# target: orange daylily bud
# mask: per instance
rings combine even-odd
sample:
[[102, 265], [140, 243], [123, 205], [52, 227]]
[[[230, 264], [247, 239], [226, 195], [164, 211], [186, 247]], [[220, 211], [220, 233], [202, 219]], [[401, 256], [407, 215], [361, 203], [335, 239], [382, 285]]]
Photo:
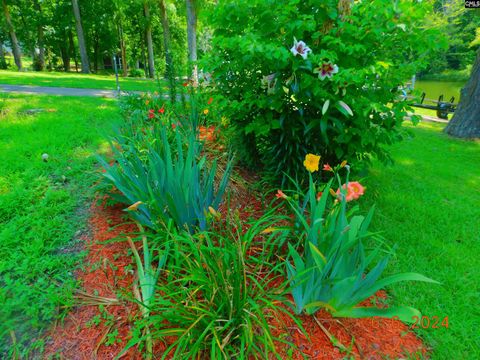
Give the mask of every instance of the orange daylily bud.
[[129, 206], [126, 210], [129, 211], [137, 211], [139, 206], [144, 203], [141, 201], [137, 201], [137, 202]]

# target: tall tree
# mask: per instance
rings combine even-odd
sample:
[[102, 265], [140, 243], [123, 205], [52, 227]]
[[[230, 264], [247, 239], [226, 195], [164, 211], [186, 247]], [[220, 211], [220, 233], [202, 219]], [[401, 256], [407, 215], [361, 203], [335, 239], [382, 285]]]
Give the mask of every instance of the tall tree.
[[453, 117], [444, 130], [447, 134], [457, 137], [464, 138], [480, 138], [480, 55], [480, 48], [477, 52], [476, 59], [472, 69], [469, 81], [461, 91], [461, 98]]
[[163, 32], [164, 47], [165, 53], [166, 67], [166, 71], [165, 75], [168, 79], [173, 75], [173, 62], [171, 54], [170, 45], [170, 31], [168, 18], [166, 8], [165, 0], [159, 0], [160, 13], [161, 21]]
[[7, 67], [4, 50], [3, 45], [3, 39], [0, 38], [0, 69], [6, 69]]
[[122, 72], [124, 77], [127, 77], [127, 70], [126, 47], [125, 38], [123, 29], [123, 25], [121, 20], [119, 20], [118, 25], [118, 29], [120, 46], [121, 54]]
[[144, 13], [146, 21], [146, 25], [145, 32], [147, 44], [148, 57], [149, 77], [154, 79], [155, 75], [154, 60], [154, 56], [152, 36], [152, 24], [149, 5], [147, 1], [145, 1], [143, 5], [144, 5]]
[[90, 69], [88, 56], [85, 41], [82, 24], [80, 11], [77, 0], [72, 0], [73, 11], [75, 19], [76, 24], [77, 36], [79, 47], [79, 53], [80, 51], [82, 73], [90, 73]]
[[37, 20], [37, 45], [39, 50], [38, 61], [38, 66], [37, 70], [41, 70], [40, 71], [45, 69], [45, 55], [44, 38], [43, 19], [42, 8], [38, 0], [34, 0], [34, 7], [37, 12], [38, 19]]
[[14, 58], [16, 64], [19, 71], [23, 70], [22, 69], [22, 64], [20, 47], [18, 42], [14, 28], [12, 23], [10, 14], [6, 0], [2, 0], [3, 10], [4, 15], [7, 26], [10, 36]]
[[68, 29], [69, 44], [71, 55], [71, 57], [73, 57], [75, 65], [75, 71], [78, 72], [78, 64], [77, 55], [75, 49], [73, 37], [73, 33], [71, 28]]
[[196, 0], [186, 0], [187, 27], [188, 52], [190, 64], [192, 66], [191, 71], [191, 78], [195, 86], [197, 85], [198, 81], [198, 70], [196, 62], [197, 60], [197, 41], [196, 37], [197, 29], [197, 17]]
[[123, 2], [124, 1], [118, 0], [114, 0], [113, 5], [114, 3], [114, 18], [118, 35], [118, 39], [120, 47], [122, 68], [122, 73], [125, 78], [128, 74], [127, 73], [127, 65], [126, 42], [126, 38], [124, 30], [124, 25], [126, 22], [125, 9], [128, 5]]

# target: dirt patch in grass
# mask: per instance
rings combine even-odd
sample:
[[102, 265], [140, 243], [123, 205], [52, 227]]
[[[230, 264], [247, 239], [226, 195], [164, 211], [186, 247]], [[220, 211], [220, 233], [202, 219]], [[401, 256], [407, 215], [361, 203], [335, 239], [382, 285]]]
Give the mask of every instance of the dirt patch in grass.
[[[105, 201], [92, 204], [90, 217], [91, 237], [84, 237], [88, 253], [85, 268], [77, 274], [84, 291], [78, 294], [79, 302], [96, 301], [104, 301], [105, 305], [77, 305], [63, 323], [52, 329], [49, 335], [51, 339], [47, 345], [45, 353], [46, 357], [75, 360], [79, 359], [113, 359], [121, 353], [130, 338], [134, 321], [138, 314], [138, 306], [134, 303], [123, 300], [113, 305], [106, 305], [116, 299], [118, 294], [126, 294], [131, 292], [134, 277], [133, 272], [134, 266], [128, 252], [128, 244], [121, 240], [124, 234], [134, 233], [137, 229], [133, 224], [127, 224], [121, 206], [106, 207]], [[400, 321], [380, 318], [354, 319], [334, 319], [325, 311], [318, 311], [314, 317], [304, 315], [297, 317], [309, 336], [304, 335], [297, 324], [286, 314], [272, 314], [271, 321], [273, 335], [296, 345], [296, 349], [282, 343], [278, 342], [278, 351], [283, 359], [341, 359], [345, 358], [368, 359], [405, 358], [413, 354], [425, 354], [427, 349], [410, 329]], [[241, 202], [234, 204], [242, 214], [241, 218], [257, 217], [262, 211], [262, 203], [251, 194], [244, 193]], [[121, 359], [142, 359], [142, 354], [138, 347], [132, 347]], [[157, 343], [154, 348], [154, 358], [161, 358], [165, 344]], [[377, 298], [385, 298], [385, 293], [379, 291]], [[84, 294], [96, 295], [90, 299]]]

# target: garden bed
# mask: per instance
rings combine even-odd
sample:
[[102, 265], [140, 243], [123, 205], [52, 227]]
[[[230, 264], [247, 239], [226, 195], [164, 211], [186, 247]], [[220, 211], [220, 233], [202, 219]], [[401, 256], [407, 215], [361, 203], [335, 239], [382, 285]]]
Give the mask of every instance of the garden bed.
[[[126, 235], [134, 233], [136, 229], [132, 223], [128, 223], [121, 206], [106, 206], [107, 201], [105, 199], [92, 204], [90, 217], [91, 237], [83, 237], [88, 254], [85, 268], [76, 273], [83, 289], [77, 296], [78, 303], [62, 324], [56, 324], [49, 333], [51, 337], [45, 352], [46, 357], [55, 355], [70, 359], [113, 359], [120, 354], [130, 339], [135, 320], [138, 316], [138, 306], [133, 302], [122, 300], [117, 301], [117, 294], [127, 294], [131, 292], [133, 279], [133, 261], [128, 253], [129, 247], [126, 241], [121, 241]], [[400, 358], [415, 354], [426, 354], [426, 348], [410, 329], [400, 321], [376, 317], [363, 319], [336, 319], [322, 309], [313, 316], [301, 315], [298, 319], [306, 331], [307, 337], [289, 316], [281, 313], [273, 314], [270, 320], [273, 335], [294, 344], [297, 348], [277, 342], [277, 349], [282, 359], [302, 359], [306, 356], [313, 359], [339, 359], [348, 356], [364, 359]], [[241, 203], [236, 205], [244, 219], [261, 214], [261, 202], [251, 193], [248, 197], [243, 194]], [[142, 351], [134, 346], [120, 358], [142, 359]], [[161, 342], [154, 345], [154, 358], [161, 357], [165, 348]], [[378, 292], [377, 299], [385, 297], [384, 292]], [[95, 295], [88, 298], [85, 294]], [[88, 305], [89, 300], [95, 303]]]

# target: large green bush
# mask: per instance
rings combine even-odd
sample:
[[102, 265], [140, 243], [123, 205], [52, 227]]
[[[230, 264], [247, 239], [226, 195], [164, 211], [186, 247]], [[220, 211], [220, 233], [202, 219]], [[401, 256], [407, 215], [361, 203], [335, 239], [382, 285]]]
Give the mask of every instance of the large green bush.
[[[438, 46], [436, 29], [426, 24], [425, 16], [430, 5], [421, 2], [382, 0], [361, 1], [327, 0], [315, 1], [238, 0], [221, 2], [210, 16], [215, 30], [212, 49], [204, 67], [212, 72], [216, 90], [225, 97], [225, 110], [236, 129], [238, 150], [245, 161], [251, 165], [264, 165], [266, 171], [280, 177], [285, 172], [294, 177], [301, 174], [302, 160], [307, 150], [320, 154], [324, 162], [336, 163], [346, 158], [352, 163], [376, 156], [382, 159], [389, 159], [384, 146], [401, 138], [400, 126], [409, 109], [409, 102], [400, 100], [398, 87], [424, 65]], [[312, 50], [302, 56], [291, 51], [295, 39], [303, 42]], [[321, 76], [321, 66], [332, 67], [333, 72], [330, 77]]]

